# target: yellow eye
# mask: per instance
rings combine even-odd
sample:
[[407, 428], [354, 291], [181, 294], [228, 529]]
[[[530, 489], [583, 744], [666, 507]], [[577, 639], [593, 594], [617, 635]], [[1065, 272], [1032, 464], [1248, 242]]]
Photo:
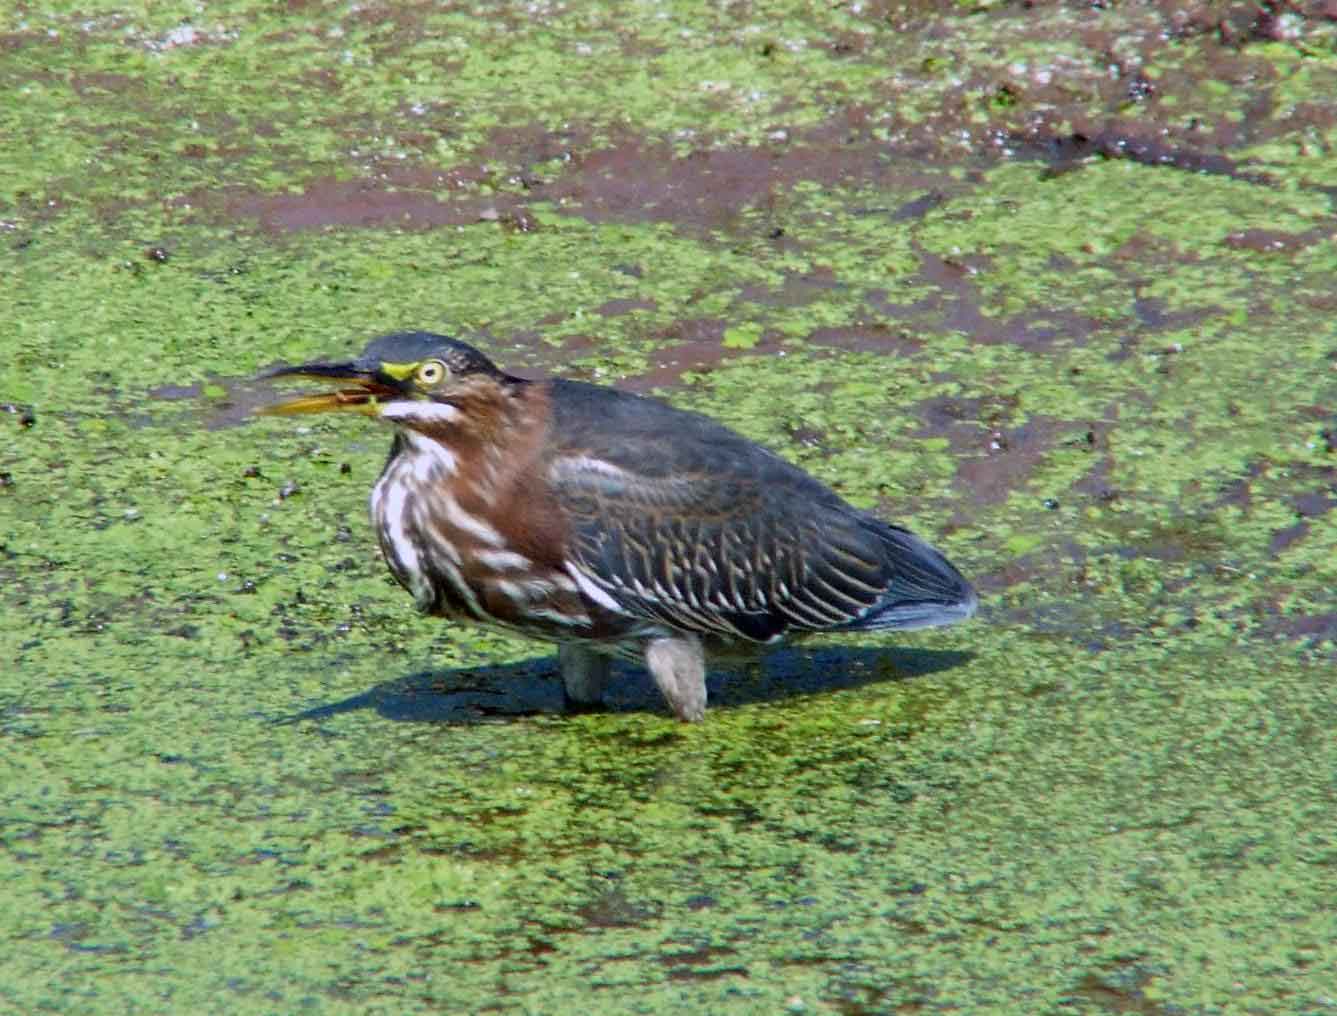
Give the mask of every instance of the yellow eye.
[[446, 373], [446, 366], [441, 361], [431, 360], [419, 365], [415, 376], [420, 384], [430, 386], [438, 384], [444, 377]]

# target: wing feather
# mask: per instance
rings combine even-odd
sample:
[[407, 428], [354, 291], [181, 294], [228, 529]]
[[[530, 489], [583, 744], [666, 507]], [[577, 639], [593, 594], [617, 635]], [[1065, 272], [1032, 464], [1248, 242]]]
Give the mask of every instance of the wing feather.
[[567, 549], [570, 566], [632, 616], [678, 628], [765, 642], [795, 631], [921, 626], [960, 619], [974, 610], [974, 594], [952, 565], [919, 538], [858, 511], [806, 473], [709, 419], [650, 400], [575, 382], [555, 381], [550, 389], [553, 415], [547, 447], [548, 481], [571, 532]]
[[667, 482], [583, 455], [557, 456], [549, 472], [554, 491], [572, 526], [571, 564], [615, 599], [626, 613], [679, 628], [766, 641], [792, 630], [824, 629], [854, 622], [875, 604], [882, 591], [867, 579], [867, 561], [847, 553], [828, 561], [820, 527], [797, 527], [788, 521], [792, 504], [766, 491], [758, 480], [743, 476], [683, 475]]

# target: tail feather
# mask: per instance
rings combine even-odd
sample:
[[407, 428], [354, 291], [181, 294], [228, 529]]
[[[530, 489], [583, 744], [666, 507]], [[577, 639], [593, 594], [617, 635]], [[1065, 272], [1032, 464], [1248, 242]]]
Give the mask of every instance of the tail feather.
[[890, 578], [882, 598], [860, 617], [840, 628], [849, 631], [888, 629], [906, 630], [955, 624], [969, 619], [978, 609], [978, 596], [964, 576], [938, 551], [922, 539], [906, 530], [890, 526], [875, 519], [868, 519], [869, 527], [882, 545]]

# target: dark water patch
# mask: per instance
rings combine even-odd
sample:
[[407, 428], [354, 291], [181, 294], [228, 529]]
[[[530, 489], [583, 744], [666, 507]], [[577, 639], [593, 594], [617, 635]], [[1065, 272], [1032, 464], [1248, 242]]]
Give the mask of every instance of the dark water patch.
[[[184, 409], [184, 415], [210, 431], [239, 426], [253, 420], [257, 410], [281, 401], [283, 396], [272, 382], [239, 377], [210, 377], [207, 381], [186, 385], [169, 384], [150, 389], [148, 393], [151, 398], [167, 402], [193, 403]], [[180, 420], [172, 420], [171, 425], [177, 425]]]
[[[1071, 489], [1073, 493], [1100, 503], [1108, 503], [1120, 500], [1122, 493], [1113, 480], [1114, 459], [1111, 455], [1103, 454], [1097, 457], [1088, 471], [1073, 484]], [[1088, 430], [1086, 434], [1093, 434], [1094, 430]]]
[[1013, 491], [1027, 487], [1033, 474], [1059, 442], [1060, 437], [1071, 433], [1081, 425], [1042, 416], [1033, 416], [1020, 426], [989, 428], [986, 454], [958, 461], [954, 483], [955, 488], [977, 508], [1004, 503]]
[[911, 302], [893, 303], [885, 290], [871, 290], [866, 300], [878, 315], [938, 332], [952, 331], [971, 336], [971, 341], [983, 344], [1010, 344], [1034, 352], [1047, 352], [1059, 342], [1079, 347], [1086, 344], [1092, 336], [1108, 329], [1108, 324], [1090, 316], [1056, 308], [1001, 317], [984, 313], [985, 303], [974, 280], [975, 276], [990, 268], [989, 258], [983, 256], [943, 258], [916, 245], [915, 249], [920, 261], [919, 280], [930, 284], [936, 292]]
[[945, 192], [938, 190], [932, 190], [919, 197], [901, 205], [890, 215], [891, 221], [904, 222], [911, 222], [920, 220], [930, 212], [946, 202], [948, 197]]
[[52, 926], [48, 934], [50, 938], [67, 943], [80, 941], [91, 934], [91, 928], [84, 922], [61, 922]]
[[921, 428], [914, 433], [917, 438], [946, 438], [953, 454], [976, 453], [987, 447], [990, 431], [1002, 422], [1016, 416], [1020, 403], [1018, 396], [997, 394], [988, 396], [971, 397], [951, 396], [934, 396], [906, 408], [906, 415], [921, 419]]
[[1223, 483], [1219, 497], [1208, 505], [1209, 510], [1221, 507], [1235, 507], [1247, 513], [1252, 506], [1253, 496], [1253, 484], [1261, 478], [1268, 476], [1272, 469], [1273, 463], [1267, 458], [1258, 458], [1248, 463], [1242, 475]]
[[143, 80], [119, 73], [100, 71], [90, 71], [68, 75], [65, 82], [82, 98], [91, 98], [106, 95], [120, 95], [131, 92], [142, 93], [146, 87]]
[[735, 977], [746, 978], [750, 977], [750, 972], [746, 967], [739, 965], [725, 965], [708, 967], [692, 966], [673, 966], [669, 969], [668, 976], [670, 980], [679, 981], [712, 981], [727, 977]]
[[649, 369], [640, 375], [624, 378], [621, 386], [633, 391], [644, 393], [660, 387], [668, 387], [681, 383], [683, 373], [691, 371], [707, 371], [723, 363], [732, 353], [722, 344], [727, 327], [723, 319], [684, 319], [656, 332], [653, 337], [656, 348]]
[[[302, 231], [332, 227], [378, 227], [393, 226], [411, 229], [426, 229], [501, 220], [503, 214], [514, 218], [523, 211], [522, 199], [503, 195], [453, 197], [443, 202], [433, 189], [392, 186], [378, 180], [342, 180], [327, 178], [308, 182], [300, 193], [270, 195], [235, 193], [226, 201], [229, 217], [255, 219], [265, 229], [276, 232]], [[437, 184], [445, 189], [447, 180], [441, 174]], [[189, 202], [202, 205], [202, 199], [195, 195]]]
[[[1314, 445], [1327, 455], [1337, 452], [1337, 406], [1329, 404], [1319, 404], [1296, 407], [1298, 412], [1302, 418], [1314, 422], [1316, 429]], [[1329, 484], [1330, 489], [1337, 493], [1337, 465], [1320, 470]], [[1325, 358], [1332, 364], [1332, 369], [1337, 370], [1337, 348]], [[1333, 310], [1337, 310], [1336, 303]]]
[[1200, 561], [1207, 558], [1217, 558], [1231, 547], [1229, 534], [1209, 516], [1186, 516], [1175, 519], [1148, 523], [1144, 518], [1135, 526], [1140, 534], [1135, 543], [1117, 545], [1114, 549], [1116, 554], [1126, 560], [1147, 559], [1166, 562]]
[[[700, 231], [752, 232], [758, 227], [743, 214], [751, 208], [782, 218], [787, 193], [800, 181], [828, 187], [874, 185], [899, 193], [927, 192], [920, 205], [905, 204], [892, 217], [915, 218], [944, 199], [945, 176], [904, 155], [893, 158], [886, 145], [866, 133], [835, 147], [828, 142], [830, 126], [786, 135], [782, 144], [705, 147], [681, 154], [668, 144], [621, 128], [609, 141], [593, 142], [591, 129], [548, 130], [524, 127], [500, 129], [468, 159], [450, 166], [432, 166], [429, 154], [438, 136], [423, 135], [421, 161], [364, 165], [355, 179], [320, 177], [307, 180], [300, 192], [279, 194], [232, 189], [192, 192], [175, 200], [176, 205], [219, 217], [257, 220], [268, 231], [281, 232], [326, 228], [400, 226], [417, 230], [498, 220], [525, 231], [525, 223], [536, 224], [524, 206], [542, 200], [594, 222], [666, 222]], [[785, 235], [783, 226], [762, 223], [775, 240]], [[331, 128], [348, 132], [348, 124], [330, 124]]]
[[[980, 69], [951, 86], [938, 82], [942, 112], [931, 111], [922, 124], [897, 131], [939, 151], [946, 139], [975, 136], [978, 150], [1045, 159], [1068, 169], [1094, 154], [1199, 172], [1221, 172], [1245, 179], [1250, 175], [1218, 152], [1297, 130], [1288, 120], [1298, 111], [1295, 103], [1278, 107], [1272, 93], [1280, 78], [1272, 60], [1244, 51], [1249, 44], [1282, 35], [1302, 51], [1327, 49], [1328, 33], [1297, 4], [1155, 3], [1141, 5], [1133, 16], [1108, 4], [1063, 5], [1067, 29], [1086, 56], [1081, 60], [1020, 60], [1004, 68]], [[1036, 17], [1028, 3], [969, 12], [991, 18], [1000, 37], [1022, 46], [1052, 45], [1052, 18]], [[1200, 94], [1204, 78], [1228, 88], [1242, 117], [1220, 115], [1221, 104]], [[935, 128], [940, 138], [935, 146], [915, 126]], [[958, 109], [976, 112], [976, 122], [963, 124]], [[1318, 104], [1314, 116], [1331, 116], [1333, 111]], [[983, 126], [978, 123], [981, 106], [988, 117]], [[1277, 12], [1275, 17], [1261, 18], [1260, 11]], [[934, 60], [921, 69], [932, 72]], [[1201, 115], [1184, 115], [1187, 107]]]
[[481, 165], [504, 165], [528, 167], [528, 175], [522, 177], [522, 182], [531, 187], [549, 182], [537, 175], [533, 167], [569, 164], [583, 151], [595, 145], [593, 125], [586, 123], [573, 122], [554, 127], [539, 123], [517, 123], [501, 125], [494, 128], [475, 154]]
[[[411, 156], [408, 161], [360, 157], [355, 179], [325, 177], [309, 180], [298, 194], [268, 194], [242, 191], [193, 192], [177, 203], [259, 221], [269, 231], [395, 225], [422, 229], [492, 220], [518, 226], [537, 225], [524, 208], [529, 201], [547, 201], [592, 221], [668, 222], [695, 230], [734, 232], [755, 228], [742, 220], [744, 209], [761, 210], [777, 238], [783, 236], [787, 196], [797, 182], [810, 182], [825, 188], [875, 186], [890, 193], [921, 195], [886, 208], [891, 221], [915, 222], [944, 201], [948, 190], [960, 188], [933, 164], [949, 156], [959, 165], [960, 150], [944, 151], [944, 138], [959, 134], [961, 111], [947, 102], [929, 124], [901, 125], [890, 144], [885, 124], [865, 105], [845, 102], [818, 126], [776, 128], [767, 144], [731, 145], [702, 138], [691, 152], [622, 125], [597, 131], [591, 124], [500, 127], [463, 160], [449, 165], [433, 163], [436, 148], [453, 130], [445, 110], [401, 109], [395, 139]], [[1245, 111], [1250, 123], [1212, 141], [1214, 152], [1175, 138], [1189, 133], [1166, 121], [1103, 120], [1073, 97], [1061, 73], [1053, 85], [1025, 91], [1021, 105], [1049, 107], [1021, 130], [1004, 127], [1005, 116], [983, 132], [971, 120], [970, 131], [992, 139], [968, 153], [981, 166], [1004, 156], [1043, 160], [1052, 174], [1070, 171], [1095, 158], [1113, 158], [1266, 184], [1273, 181], [1218, 153], [1264, 125], [1280, 130], [1274, 110], [1256, 102]], [[384, 130], [384, 124], [331, 118], [328, 128], [346, 136], [351, 150], [366, 147], [367, 136]], [[1194, 86], [1192, 81], [1156, 86], [1159, 92]], [[1251, 59], [1246, 72], [1254, 80], [1261, 70]], [[1313, 116], [1333, 115], [1316, 103]], [[1082, 81], [1105, 88], [1102, 78]]]
[[1291, 498], [1291, 502], [1297, 514], [1305, 519], [1321, 517], [1337, 505], [1337, 486], [1329, 490], [1317, 491], [1296, 495]]
[[1272, 532], [1268, 552], [1274, 557], [1280, 555], [1309, 535], [1313, 524], [1326, 525], [1325, 517], [1337, 507], [1337, 466], [1318, 466], [1303, 462], [1287, 462], [1282, 469], [1269, 459], [1259, 459], [1249, 464], [1244, 475], [1226, 482], [1213, 506], [1235, 507], [1247, 512], [1252, 508], [1255, 497], [1264, 502], [1278, 500], [1289, 505], [1294, 513], [1295, 522]]
[[[727, 355], [729, 344], [727, 320], [719, 318], [690, 318], [677, 321], [654, 333], [651, 337], [656, 344], [665, 344], [668, 351], [698, 351], [703, 353], [712, 350], [716, 356]], [[735, 349], [744, 347], [735, 344]]]
[[1337, 613], [1321, 609], [1296, 612], [1286, 609], [1276, 595], [1255, 598], [1239, 616], [1240, 626], [1256, 627], [1256, 634], [1271, 640], [1296, 644], [1303, 658], [1337, 660]]
[[[563, 335], [560, 347], [545, 341], [541, 331], [526, 329], [512, 334], [511, 344], [523, 349], [526, 366], [507, 363], [503, 365], [507, 371], [532, 380], [557, 375], [593, 383], [605, 383], [600, 371], [599, 360], [607, 351], [607, 340], [599, 334], [586, 332]], [[575, 361], [586, 360], [584, 365]]]
[[825, 266], [817, 266], [810, 271], [802, 273], [787, 273], [779, 290], [764, 286], [752, 285], [744, 287], [739, 296], [739, 300], [768, 306], [789, 308], [805, 306], [825, 299], [831, 292], [846, 289], [845, 284], [841, 283], [831, 269]]
[[27, 31], [0, 33], [0, 52], [14, 53], [30, 46], [34, 46], [43, 44], [54, 47], [59, 44], [59, 36], [47, 32]]
[[[843, 978], [840, 983], [832, 989], [835, 993], [828, 996], [824, 1001], [840, 1016], [880, 1016], [891, 1013], [913, 1013], [921, 1011], [929, 1004], [928, 1000], [938, 995], [935, 989], [924, 994], [925, 1002], [913, 1000], [897, 1004], [893, 1008], [889, 1003], [892, 989], [885, 985], [853, 981]], [[833, 958], [823, 957], [820, 962], [824, 965], [831, 962]]]
[[937, 176], [912, 169], [894, 168], [882, 145], [867, 144], [833, 147], [792, 138], [774, 146], [746, 146], [700, 149], [680, 156], [665, 144], [634, 137], [624, 137], [616, 144], [577, 156], [572, 170], [536, 191], [593, 221], [665, 221], [706, 230], [734, 231], [741, 225], [740, 214], [746, 208], [777, 211], [777, 200], [800, 180], [829, 187], [876, 183], [883, 188], [911, 192], [929, 189], [939, 182]]
[[805, 339], [810, 345], [856, 352], [870, 352], [908, 357], [920, 352], [924, 347], [924, 342], [907, 331], [878, 322], [871, 322], [848, 326], [824, 327], [814, 329]]
[[1033, 133], [1008, 137], [1008, 145], [1017, 156], [1044, 161], [1047, 165], [1046, 175], [1053, 177], [1079, 169], [1093, 159], [1123, 159], [1143, 165], [1170, 168], [1188, 172], [1223, 176], [1256, 184], [1271, 185], [1274, 181], [1265, 174], [1247, 171], [1231, 158], [1172, 143], [1135, 125], [1113, 122], [1104, 125], [1062, 134]]
[[[1202, 324], [1221, 313], [1219, 309], [1205, 307], [1170, 310], [1163, 298], [1145, 295], [1143, 282], [1133, 284], [1133, 311], [1138, 327], [1124, 330], [1119, 334], [1119, 347], [1108, 355], [1112, 362], [1122, 362], [1135, 350], [1141, 348], [1145, 339], [1160, 332], [1183, 332]], [[1147, 263], [1144, 259], [1153, 257], [1159, 262], [1160, 256], [1154, 253], [1155, 242], [1144, 236], [1135, 236], [1123, 244], [1112, 256], [1113, 260], [1126, 264], [1130, 271], [1150, 274], [1161, 270], [1158, 264]], [[1168, 344], [1157, 351], [1170, 356], [1182, 350]]]
[[[668, 221], [687, 228], [732, 229], [742, 208], [762, 209], [781, 221], [788, 191], [801, 180], [827, 187], [872, 185], [921, 197], [889, 204], [892, 220], [917, 221], [954, 186], [944, 169], [967, 160], [981, 166], [1009, 156], [1044, 159], [1060, 172], [1093, 158], [1116, 158], [1270, 184], [1222, 152], [1282, 136], [1325, 137], [1337, 114], [1325, 101], [1281, 101], [1282, 73], [1265, 54], [1248, 52], [1254, 42], [1281, 41], [1310, 59], [1329, 44], [1323, 5], [1155, 3], [1115, 13], [1108, 4], [1064, 5], [1080, 57], [1061, 60], [1034, 58], [949, 68], [939, 56], [907, 60], [897, 41], [919, 31], [928, 44], [937, 44], [971, 25], [940, 4], [861, 5], [849, 12], [865, 29], [824, 23], [807, 45], [851, 64], [895, 66], [897, 73], [863, 78], [856, 95], [829, 82], [810, 98], [800, 86], [767, 108], [765, 142], [731, 143], [743, 129], [727, 114], [721, 129], [679, 127], [699, 148], [686, 153], [661, 122], [645, 133], [599, 109], [558, 127], [549, 120], [497, 128], [456, 161], [442, 164], [440, 150], [479, 130], [450, 99], [357, 103], [357, 75], [329, 65], [289, 67], [279, 86], [296, 97], [316, 96], [319, 116], [304, 119], [331, 135], [330, 155], [313, 170], [307, 153], [282, 143], [298, 125], [282, 118], [189, 107], [192, 132], [183, 144], [163, 144], [163, 166], [214, 160], [221, 182], [175, 202], [209, 214], [260, 220], [270, 231], [393, 225], [424, 228], [488, 220], [534, 224], [522, 211], [527, 200], [565, 202], [573, 212], [598, 220]], [[425, 4], [358, 8], [331, 21], [388, 68], [401, 67], [430, 38], [432, 75], [472, 74], [473, 61], [451, 59], [434, 36], [441, 11]], [[92, 67], [63, 75], [25, 68], [29, 80], [46, 73], [90, 108], [116, 101], [137, 107], [135, 123], [164, 122], [164, 109], [142, 77]], [[1052, 46], [1053, 24], [1024, 5], [985, 4], [961, 14], [997, 25], [998, 48]], [[184, 24], [150, 39], [137, 32], [117, 41], [157, 51], [231, 43], [230, 33]], [[658, 34], [618, 24], [614, 43], [624, 55], [657, 61], [667, 50]], [[23, 31], [0, 35], [0, 51], [70, 47], [62, 35]], [[302, 193], [276, 196], [253, 189], [250, 162], [258, 153], [271, 177], [298, 181]], [[484, 22], [530, 33], [536, 23], [519, 8], [498, 7]], [[1229, 89], [1239, 100], [1222, 116], [1214, 99], [1196, 94], [1204, 78]], [[267, 25], [265, 45], [309, 43], [300, 30]], [[814, 100], [822, 106], [821, 122], [805, 127], [786, 122], [788, 110], [806, 113]], [[756, 43], [756, 60], [795, 59], [774, 39]], [[68, 28], [68, 35], [98, 39], [111, 22]], [[725, 114], [737, 97], [720, 94], [718, 109]], [[558, 24], [572, 17], [564, 10], [547, 14]], [[515, 122], [520, 104], [496, 118]], [[130, 147], [116, 130], [117, 156]], [[932, 93], [928, 105], [907, 93]], [[94, 116], [81, 129], [102, 130]]]
[[1070, 539], [1057, 539], [1050, 544], [1038, 549], [1010, 557], [986, 569], [971, 574], [972, 582], [981, 593], [992, 594], [1001, 593], [1014, 586], [1051, 580], [1056, 575], [1070, 570], [1076, 578], [1080, 578], [1087, 551]]
[[608, 301], [593, 309], [595, 313], [605, 317], [619, 316], [641, 310], [654, 311], [658, 305], [655, 300], [647, 299], [625, 298], [617, 298]]
[[643, 393], [680, 384], [687, 372], [706, 372], [740, 355], [774, 354], [780, 352], [780, 337], [772, 332], [764, 332], [754, 337], [750, 335], [748, 345], [730, 347], [727, 337], [728, 328], [726, 320], [715, 318], [697, 318], [677, 321], [651, 335], [655, 346], [649, 369], [639, 374], [621, 378], [618, 387], [634, 392]]
[[[915, 437], [947, 439], [956, 467], [953, 486], [958, 495], [953, 501], [952, 526], [969, 525], [981, 510], [1004, 503], [1013, 492], [1029, 488], [1032, 476], [1054, 450], [1073, 446], [1095, 454], [1106, 444], [1113, 420], [1064, 420], [1039, 414], [1014, 422], [1022, 413], [1020, 396], [1004, 393], [981, 397], [935, 396], [907, 408], [906, 413], [923, 421]], [[1035, 512], [1054, 511], [1062, 507], [1070, 492], [1084, 498], [1113, 501], [1118, 495], [1108, 482], [1113, 463], [1107, 454], [1094, 461], [1091, 470], [1070, 489], [1035, 492]]]
[[150, 397], [161, 399], [167, 401], [174, 401], [200, 398], [202, 393], [202, 384], [181, 385], [167, 384], [150, 389], [148, 393]]
[[1073, 998], [1095, 1006], [1100, 1012], [1146, 1016], [1168, 1016], [1172, 1012], [1146, 996], [1143, 989], [1153, 979], [1147, 973], [1131, 970], [1125, 972], [1103, 973], [1090, 973], [1084, 976], [1068, 994]]
[[641, 926], [657, 919], [662, 906], [656, 901], [641, 902], [630, 899], [620, 886], [615, 885], [608, 888], [583, 905], [577, 908], [576, 912], [590, 928], [620, 928]]
[[1266, 254], [1289, 254], [1317, 244], [1333, 240], [1334, 228], [1328, 225], [1297, 233], [1259, 228], [1246, 229], [1228, 234], [1223, 242], [1228, 248]]
[[1269, 552], [1273, 557], [1278, 556], [1293, 544], [1304, 539], [1310, 533], [1310, 524], [1306, 521], [1301, 521], [1274, 532], [1269, 543]]
[[1337, 612], [1309, 615], [1294, 615], [1286, 617], [1280, 627], [1282, 631], [1293, 637], [1337, 642]]

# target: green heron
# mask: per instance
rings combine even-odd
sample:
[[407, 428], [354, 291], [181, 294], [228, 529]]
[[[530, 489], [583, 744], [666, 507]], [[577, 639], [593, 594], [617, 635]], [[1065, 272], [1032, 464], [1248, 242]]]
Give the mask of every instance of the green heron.
[[369, 501], [383, 559], [425, 614], [482, 623], [557, 644], [565, 695], [573, 703], [597, 703], [615, 656], [643, 663], [679, 719], [701, 720], [706, 706], [705, 651], [761, 644], [809, 633], [921, 628], [961, 622], [976, 612], [977, 595], [956, 568], [921, 538], [854, 508], [804, 471], [705, 416], [671, 407], [657, 400], [571, 380], [529, 381], [506, 374], [476, 349], [452, 338], [423, 331], [378, 336], [354, 362], [305, 364], [277, 369], [267, 376], [308, 376], [342, 384], [336, 391], [296, 398], [265, 409], [265, 413], [354, 412], [386, 421], [395, 428], [391, 451]]

